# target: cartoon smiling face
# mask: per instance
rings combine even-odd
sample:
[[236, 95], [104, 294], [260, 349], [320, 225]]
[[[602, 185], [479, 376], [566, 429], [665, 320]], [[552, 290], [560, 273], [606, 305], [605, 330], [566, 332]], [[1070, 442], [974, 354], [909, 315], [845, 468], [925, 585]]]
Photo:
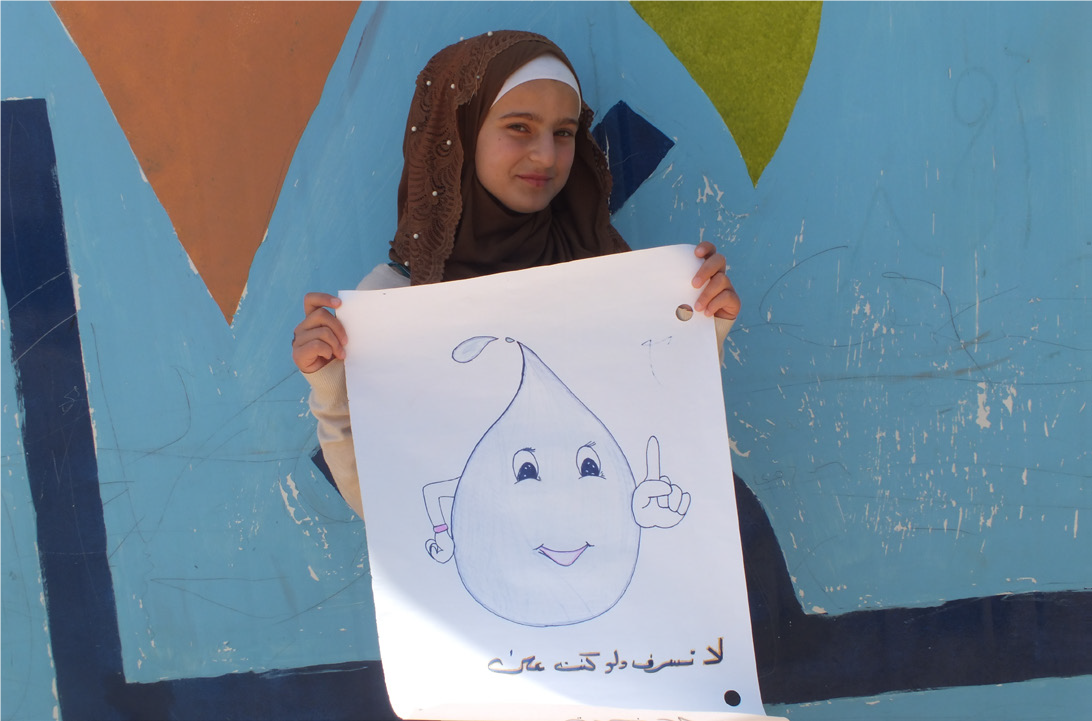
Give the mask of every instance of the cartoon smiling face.
[[464, 586], [481, 605], [503, 618], [526, 625], [545, 626], [573, 624], [593, 618], [612, 608], [628, 587], [639, 554], [640, 529], [630, 511], [635, 479], [622, 450], [603, 424], [531, 350], [523, 346], [523, 381], [507, 409], [487, 431], [472, 451], [456, 489], [450, 518], [456, 564]]

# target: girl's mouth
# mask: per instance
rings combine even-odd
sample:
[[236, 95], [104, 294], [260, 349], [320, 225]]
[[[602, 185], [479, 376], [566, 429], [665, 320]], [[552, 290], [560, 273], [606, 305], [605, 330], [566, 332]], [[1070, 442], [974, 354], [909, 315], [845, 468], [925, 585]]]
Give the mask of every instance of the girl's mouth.
[[531, 174], [523, 175], [518, 176], [520, 179], [536, 188], [542, 188], [550, 181], [550, 176]]

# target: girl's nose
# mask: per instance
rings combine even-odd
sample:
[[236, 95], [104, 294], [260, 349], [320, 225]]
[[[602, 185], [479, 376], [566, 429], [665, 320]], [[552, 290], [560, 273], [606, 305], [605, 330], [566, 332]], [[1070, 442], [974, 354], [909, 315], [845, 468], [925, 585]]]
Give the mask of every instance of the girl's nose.
[[544, 133], [537, 138], [532, 145], [530, 155], [531, 159], [544, 166], [549, 167], [553, 165], [557, 154], [553, 135]]

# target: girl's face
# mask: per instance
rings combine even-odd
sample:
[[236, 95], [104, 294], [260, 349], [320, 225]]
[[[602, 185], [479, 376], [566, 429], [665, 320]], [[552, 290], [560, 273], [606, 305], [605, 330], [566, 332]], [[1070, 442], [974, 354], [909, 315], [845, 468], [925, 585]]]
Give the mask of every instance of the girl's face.
[[546, 208], [566, 183], [573, 163], [580, 110], [579, 98], [572, 88], [560, 81], [541, 79], [521, 84], [506, 93], [489, 111], [478, 135], [475, 158], [477, 177], [487, 191], [512, 211], [523, 213], [537, 212]]

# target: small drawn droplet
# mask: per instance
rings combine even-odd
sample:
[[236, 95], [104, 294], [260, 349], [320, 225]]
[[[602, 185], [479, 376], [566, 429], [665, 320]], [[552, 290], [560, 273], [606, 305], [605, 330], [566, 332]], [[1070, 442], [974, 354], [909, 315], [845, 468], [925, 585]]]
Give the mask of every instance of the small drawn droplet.
[[735, 707], [739, 705], [742, 700], [740, 694], [736, 691], [730, 690], [724, 693], [724, 701], [730, 706]]
[[467, 363], [478, 357], [488, 344], [498, 339], [496, 337], [488, 336], [475, 336], [460, 343], [452, 352], [452, 359], [460, 363]]

